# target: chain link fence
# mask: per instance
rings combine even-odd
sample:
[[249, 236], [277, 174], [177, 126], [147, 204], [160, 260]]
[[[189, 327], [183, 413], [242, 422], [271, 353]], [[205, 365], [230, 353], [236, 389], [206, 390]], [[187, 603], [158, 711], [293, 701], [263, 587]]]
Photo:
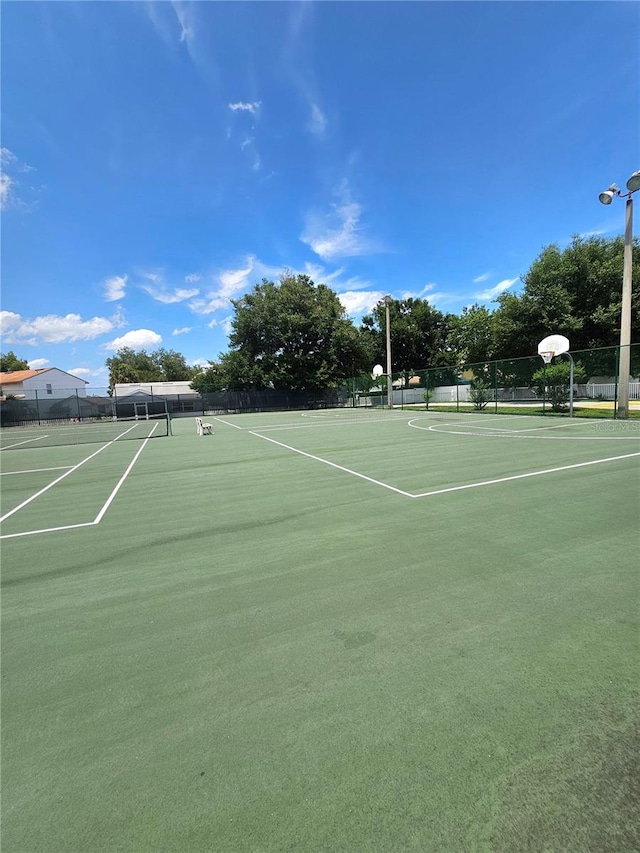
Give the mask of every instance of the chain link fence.
[[[141, 390], [115, 393], [106, 388], [96, 388], [5, 393], [0, 398], [0, 422], [2, 426], [55, 423], [63, 421], [80, 422], [118, 418], [142, 418], [167, 412], [171, 417], [269, 411], [278, 411], [343, 407], [387, 407], [387, 376], [376, 378], [366, 374], [354, 377], [341, 387], [314, 391], [289, 391], [273, 389], [225, 391], [200, 395], [196, 392], [168, 393], [160, 385], [155, 391], [152, 383]], [[514, 407], [527, 407], [532, 411], [545, 413], [551, 409], [549, 390], [534, 377], [545, 367], [540, 356], [525, 357], [405, 371], [392, 374], [392, 399], [394, 407], [419, 406], [429, 409], [454, 407], [458, 411], [486, 410], [507, 412]], [[574, 402], [592, 406], [602, 403], [601, 415], [616, 417], [619, 396], [618, 377], [620, 347], [611, 347], [571, 352], [580, 381], [574, 383], [573, 394]], [[640, 343], [630, 346], [631, 377], [629, 387], [631, 406], [640, 399]], [[567, 356], [559, 356], [554, 361], [560, 364]]]
[[[406, 371], [392, 374], [392, 399], [394, 407], [423, 406], [427, 409], [455, 407], [456, 411], [491, 410], [495, 412], [506, 411], [518, 407], [541, 413], [549, 412], [554, 395], [544, 381], [545, 364], [539, 356], [522, 357], [516, 358]], [[602, 412], [616, 417], [619, 396], [618, 379], [620, 346], [570, 352], [578, 380], [573, 383], [573, 401], [598, 409], [596, 404], [603, 403]], [[387, 376], [374, 379], [367, 374], [355, 378], [352, 383], [353, 405], [363, 407], [388, 406]], [[632, 344], [630, 348], [631, 378], [629, 384], [629, 401], [640, 401], [640, 344]], [[554, 363], [568, 362], [567, 356], [559, 355], [554, 359]]]

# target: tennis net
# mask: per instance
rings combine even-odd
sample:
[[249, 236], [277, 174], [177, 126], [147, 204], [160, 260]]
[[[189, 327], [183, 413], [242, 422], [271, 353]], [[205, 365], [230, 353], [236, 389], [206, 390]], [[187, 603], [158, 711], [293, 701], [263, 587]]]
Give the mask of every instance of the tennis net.
[[151, 415], [145, 418], [89, 419], [79, 421], [55, 422], [42, 422], [25, 426], [5, 426], [0, 429], [0, 450], [21, 449], [94, 443], [108, 443], [114, 441], [121, 441], [163, 437], [170, 435], [170, 420], [167, 413]]

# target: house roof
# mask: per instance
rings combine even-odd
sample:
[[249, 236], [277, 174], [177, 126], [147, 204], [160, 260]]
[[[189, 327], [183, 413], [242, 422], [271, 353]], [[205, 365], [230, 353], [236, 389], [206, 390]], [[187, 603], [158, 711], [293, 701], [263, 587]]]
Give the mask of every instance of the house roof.
[[24, 370], [0, 373], [0, 383], [15, 383], [22, 382], [45, 371], [45, 369], [41, 369], [37, 370]]
[[25, 370], [9, 372], [0, 372], [0, 384], [5, 383], [7, 384], [20, 383], [35, 376], [45, 373], [51, 370], [58, 370], [58, 371], [74, 378], [87, 384], [88, 382], [65, 371], [63, 371], [57, 368], [41, 368], [43, 369], [31, 370]]

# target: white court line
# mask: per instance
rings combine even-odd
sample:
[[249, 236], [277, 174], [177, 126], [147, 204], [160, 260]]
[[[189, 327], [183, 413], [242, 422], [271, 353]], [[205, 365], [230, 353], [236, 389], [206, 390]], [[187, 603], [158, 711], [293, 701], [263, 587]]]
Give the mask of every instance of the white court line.
[[253, 431], [250, 431], [250, 434], [268, 441], [294, 452], [342, 471], [407, 497], [415, 497], [410, 493], [347, 468], [315, 455], [303, 451]]
[[47, 468], [37, 469], [31, 469], [18, 471], [2, 472], [1, 471], [0, 476], [12, 475], [19, 474], [26, 474], [59, 470], [63, 470], [73, 467], [69, 465], [64, 466], [59, 466]]
[[155, 425], [149, 436], [144, 440], [142, 445], [125, 471], [96, 517], [93, 521], [82, 523], [29, 531], [11, 534], [1, 535], [0, 539], [16, 538], [43, 533], [74, 529], [91, 526], [95, 526], [99, 524], [133, 467], [151, 437], [157, 426]]
[[410, 498], [419, 498], [491, 485], [578, 468], [640, 456], [640, 451], [623, 455], [562, 466], [489, 480], [457, 486], [449, 487], [418, 493], [411, 493], [398, 488], [322, 458], [298, 449], [250, 430], [251, 434], [311, 459], [315, 460], [394, 492]]
[[244, 431], [246, 428], [236, 425], [238, 424], [231, 423], [218, 416], [213, 416], [213, 420], [217, 421], [226, 425], [233, 427], [242, 431]]
[[286, 423], [284, 424], [268, 424], [260, 426], [242, 427], [232, 423], [229, 423], [221, 418], [213, 418], [227, 425], [232, 426], [240, 430], [250, 432], [258, 429], [262, 431], [287, 430], [292, 429], [308, 429], [316, 427], [328, 427], [350, 425], [358, 425], [383, 422], [387, 423], [393, 421], [397, 423], [406, 423], [406, 415], [403, 417], [366, 418], [359, 420], [353, 420], [331, 421], [327, 419], [325, 422]]
[[96, 517], [93, 523], [98, 525], [131, 471], [134, 465], [152, 436], [157, 427], [157, 423], [153, 428], [149, 436], [144, 440], [142, 445], [132, 460], [102, 508]]
[[452, 487], [449, 487], [411, 495], [411, 497], [418, 498], [491, 485], [547, 474], [609, 462], [640, 456], [640, 452], [635, 452], [629, 454], [567, 465], [500, 478]]
[[80, 467], [89, 461], [115, 442], [121, 437], [131, 431], [135, 427], [131, 427], [111, 441], [101, 447], [92, 454], [71, 468], [64, 474], [57, 478], [42, 489], [5, 514], [4, 516], [0, 517], [0, 523], [2, 522], [37, 498], [78, 469]]
[[[586, 426], [585, 424], [578, 421], [572, 421], [572, 422], [553, 425], [551, 426], [540, 426], [521, 429], [511, 429], [503, 427], [497, 427], [492, 425], [478, 424], [478, 422], [469, 424], [465, 424], [465, 426], [476, 426], [480, 429], [497, 431], [502, 433], [513, 434], [566, 428], [573, 426]], [[460, 424], [460, 420], [454, 424], [456, 425]]]
[[13, 448], [28, 443], [36, 441], [41, 440], [48, 437], [48, 434], [33, 438], [22, 440], [24, 441], [17, 442], [13, 444], [1, 447], [0, 451], [4, 451], [4, 450]]
[[441, 427], [457, 426], [459, 423], [442, 424], [432, 425], [428, 427], [418, 425], [411, 422], [408, 425], [415, 429], [418, 429], [446, 435], [459, 435], [471, 437], [508, 438], [517, 438], [535, 440], [570, 441], [584, 441], [605, 440], [610, 441], [631, 440], [640, 441], [640, 434], [636, 435], [616, 436], [577, 436], [575, 435], [567, 436], [527, 435], [521, 434], [529, 430], [504, 432], [495, 430], [491, 433], [485, 432], [472, 432], [450, 429], [446, 429]]

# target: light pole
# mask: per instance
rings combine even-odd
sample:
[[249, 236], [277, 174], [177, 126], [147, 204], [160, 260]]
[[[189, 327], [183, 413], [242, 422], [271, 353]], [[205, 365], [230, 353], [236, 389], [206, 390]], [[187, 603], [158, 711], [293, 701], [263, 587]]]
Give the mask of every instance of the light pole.
[[392, 368], [391, 351], [390, 309], [391, 296], [387, 294], [384, 298], [386, 322], [386, 356], [387, 378], [387, 404], [389, 409], [393, 408]]
[[617, 186], [613, 184], [599, 195], [599, 200], [602, 204], [609, 205], [615, 196], [627, 199], [626, 204], [622, 297], [621, 315], [617, 417], [621, 419], [627, 419], [629, 414], [630, 351], [631, 346], [631, 307], [632, 285], [632, 256], [633, 242], [632, 231], [633, 203], [632, 196], [640, 187], [640, 170], [633, 173], [626, 183], [628, 192], [623, 194]]

